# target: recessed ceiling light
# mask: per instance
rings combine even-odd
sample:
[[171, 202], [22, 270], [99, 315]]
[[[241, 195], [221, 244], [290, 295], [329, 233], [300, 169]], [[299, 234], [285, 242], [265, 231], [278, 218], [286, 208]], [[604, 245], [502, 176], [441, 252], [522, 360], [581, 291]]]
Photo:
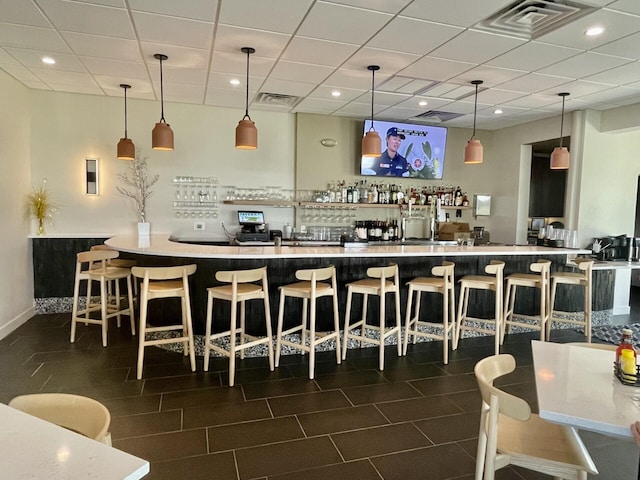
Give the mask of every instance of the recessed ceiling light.
[[333, 97], [337, 97], [341, 96], [341, 92], [336, 90], [335, 90], [331, 92], [331, 94]]
[[42, 62], [48, 65], [53, 65], [57, 62], [51, 57], [46, 56], [48, 57], [42, 57]]
[[494, 114], [502, 114], [503, 112], [503, 110], [499, 108], [497, 108], [494, 110]]
[[421, 106], [427, 106], [428, 104], [428, 102], [424, 100], [420, 100], [422, 101], [419, 101], [418, 105]]
[[240, 80], [236, 79], [231, 79], [229, 83], [232, 85], [237, 86], [235, 85], [240, 85]]
[[600, 35], [604, 32], [604, 28], [599, 26], [595, 26], [597, 27], [592, 27], [588, 29], [585, 33], [586, 36], [596, 36]]

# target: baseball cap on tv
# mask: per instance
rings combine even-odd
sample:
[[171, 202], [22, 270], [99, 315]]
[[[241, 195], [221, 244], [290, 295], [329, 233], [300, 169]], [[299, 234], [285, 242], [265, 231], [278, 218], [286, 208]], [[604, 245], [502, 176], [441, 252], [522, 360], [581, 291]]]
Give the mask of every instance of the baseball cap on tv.
[[392, 127], [387, 130], [387, 134], [386, 135], [387, 137], [391, 135], [400, 137], [401, 139], [405, 139], [405, 135], [401, 133], [398, 133], [398, 129], [396, 127]]

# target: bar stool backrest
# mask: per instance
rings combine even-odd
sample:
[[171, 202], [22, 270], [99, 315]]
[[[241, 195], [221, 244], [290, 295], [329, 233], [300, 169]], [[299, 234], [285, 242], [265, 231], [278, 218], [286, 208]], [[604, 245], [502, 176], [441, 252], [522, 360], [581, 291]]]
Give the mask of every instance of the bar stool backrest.
[[447, 261], [443, 261], [441, 265], [434, 266], [431, 271], [432, 275], [442, 277], [444, 277], [445, 285], [450, 288], [450, 286], [454, 284], [454, 275], [455, 263]]
[[218, 271], [215, 275], [216, 280], [226, 283], [250, 283], [257, 282], [262, 280], [265, 285], [266, 283], [266, 277], [267, 267], [262, 267], [260, 268], [247, 270], [227, 271]]
[[505, 264], [503, 261], [491, 260], [489, 264], [485, 266], [485, 273], [496, 276], [501, 279], [503, 275]]
[[329, 279], [334, 279], [335, 275], [335, 266], [331, 265], [325, 268], [313, 269], [303, 269], [295, 271], [295, 275], [298, 280], [305, 281], [321, 281]]
[[396, 264], [392, 264], [386, 267], [372, 267], [368, 268], [366, 273], [368, 277], [375, 278], [384, 278], [384, 279], [396, 276], [398, 275], [398, 268]]
[[580, 270], [585, 271], [585, 275], [587, 276], [591, 276], [592, 269], [594, 262], [592, 259], [589, 259], [581, 257], [578, 257], [574, 260]]
[[119, 257], [119, 252], [114, 250], [95, 250], [91, 251], [79, 252], [77, 255], [77, 265], [76, 272], [80, 273], [82, 264], [89, 263], [89, 270], [95, 271], [99, 272], [100, 269], [104, 271], [107, 269], [109, 260]]
[[197, 267], [194, 263], [189, 265], [166, 267], [141, 267], [137, 266], [132, 268], [133, 275], [144, 280], [169, 280], [182, 278], [194, 274]]
[[550, 260], [546, 260], [542, 259], [543, 260], [538, 260], [530, 265], [530, 270], [533, 272], [540, 273], [547, 272], [550, 270], [551, 262]]

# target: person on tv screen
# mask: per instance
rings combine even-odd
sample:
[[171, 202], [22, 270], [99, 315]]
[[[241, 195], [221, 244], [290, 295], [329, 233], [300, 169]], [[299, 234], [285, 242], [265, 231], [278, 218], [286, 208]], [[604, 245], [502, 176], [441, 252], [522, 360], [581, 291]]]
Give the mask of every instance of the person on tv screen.
[[386, 136], [387, 148], [376, 160], [373, 169], [377, 175], [384, 176], [409, 177], [409, 166], [406, 160], [398, 151], [401, 141], [405, 139], [405, 134], [399, 133], [396, 127], [388, 128]]

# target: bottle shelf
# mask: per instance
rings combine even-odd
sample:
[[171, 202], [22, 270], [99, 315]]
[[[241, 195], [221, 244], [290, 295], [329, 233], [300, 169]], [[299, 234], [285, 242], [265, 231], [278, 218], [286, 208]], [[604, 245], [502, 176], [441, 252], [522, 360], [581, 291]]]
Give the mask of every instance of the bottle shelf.
[[[367, 203], [347, 203], [299, 201], [263, 200], [224, 200], [223, 203], [229, 205], [250, 205], [263, 206], [286, 207], [324, 208], [329, 209], [349, 209], [370, 208], [387, 209], [408, 208], [408, 204], [389, 204]], [[444, 210], [470, 210], [471, 206], [441, 206], [440, 208]], [[431, 205], [421, 205], [413, 204], [411, 209], [430, 209]]]

